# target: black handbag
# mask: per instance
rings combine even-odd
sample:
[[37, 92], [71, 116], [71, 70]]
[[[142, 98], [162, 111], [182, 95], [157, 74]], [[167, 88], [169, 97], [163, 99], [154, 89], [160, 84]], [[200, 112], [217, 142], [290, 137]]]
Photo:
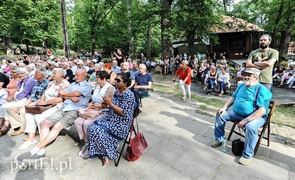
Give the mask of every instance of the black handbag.
[[243, 141], [239, 138], [240, 139], [236, 139], [232, 141], [232, 151], [234, 155], [238, 156], [242, 155], [242, 153], [244, 149], [244, 143], [245, 145], [244, 141]]

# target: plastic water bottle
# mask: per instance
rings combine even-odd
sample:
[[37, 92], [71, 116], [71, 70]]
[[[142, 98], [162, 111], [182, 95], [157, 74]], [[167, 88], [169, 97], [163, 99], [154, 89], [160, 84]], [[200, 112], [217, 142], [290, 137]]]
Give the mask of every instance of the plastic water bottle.
[[225, 136], [222, 142], [222, 150], [221, 148], [222, 152], [227, 152], [227, 139]]

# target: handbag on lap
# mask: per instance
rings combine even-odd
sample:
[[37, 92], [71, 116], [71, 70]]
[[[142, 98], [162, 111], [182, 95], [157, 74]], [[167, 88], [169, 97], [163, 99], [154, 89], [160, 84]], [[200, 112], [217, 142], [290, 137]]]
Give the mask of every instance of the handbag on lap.
[[34, 106], [26, 105], [25, 108], [25, 112], [27, 113], [36, 114], [40, 114], [48, 109], [49, 109], [55, 106], [57, 104], [51, 104], [49, 105], [32, 105]]
[[102, 114], [102, 110], [93, 109], [85, 108], [80, 108], [79, 111], [79, 117], [81, 117], [85, 119], [91, 119], [95, 120], [98, 116]]

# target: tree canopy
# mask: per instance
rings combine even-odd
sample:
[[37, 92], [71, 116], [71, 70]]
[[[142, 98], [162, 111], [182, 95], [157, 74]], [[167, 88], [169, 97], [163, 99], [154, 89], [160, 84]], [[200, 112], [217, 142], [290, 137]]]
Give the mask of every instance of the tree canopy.
[[[224, 14], [240, 18], [257, 25], [273, 36], [273, 46], [280, 50], [281, 55], [285, 55], [288, 45], [294, 35], [293, 31], [295, 18], [295, 1], [291, 0], [270, 0], [266, 1], [252, 0], [248, 0], [240, 1], [237, 5], [231, 0], [128, 0], [66, 0], [66, 13], [70, 47], [77, 51], [89, 51], [93, 53], [97, 51], [107, 54], [119, 47], [123, 49], [125, 55], [130, 53], [133, 56], [141, 52], [146, 54], [150, 57], [156, 57], [168, 55], [172, 55], [172, 40], [180, 39], [188, 44], [188, 53], [192, 54], [196, 52], [194, 45], [195, 40], [199, 42], [198, 46], [206, 46], [202, 43], [202, 39], [214, 38], [211, 32], [211, 27], [218, 25], [221, 22], [219, 16]], [[0, 3], [0, 35], [6, 42], [11, 41], [17, 43], [24, 43], [28, 45], [42, 46], [43, 45], [50, 48], [63, 48], [62, 20], [60, 2], [56, 0], [20, 0], [16, 1], [8, 0], [2, 0]]]

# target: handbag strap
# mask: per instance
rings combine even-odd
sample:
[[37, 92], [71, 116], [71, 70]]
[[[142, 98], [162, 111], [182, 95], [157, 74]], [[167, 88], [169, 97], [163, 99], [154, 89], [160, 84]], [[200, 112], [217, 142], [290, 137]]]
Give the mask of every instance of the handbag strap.
[[136, 118], [134, 118], [131, 125], [131, 131], [129, 139], [129, 143], [131, 139], [134, 126], [134, 121], [136, 122], [137, 129], [137, 133], [139, 133], [139, 128], [137, 120], [135, 121], [135, 119], [138, 119]]

